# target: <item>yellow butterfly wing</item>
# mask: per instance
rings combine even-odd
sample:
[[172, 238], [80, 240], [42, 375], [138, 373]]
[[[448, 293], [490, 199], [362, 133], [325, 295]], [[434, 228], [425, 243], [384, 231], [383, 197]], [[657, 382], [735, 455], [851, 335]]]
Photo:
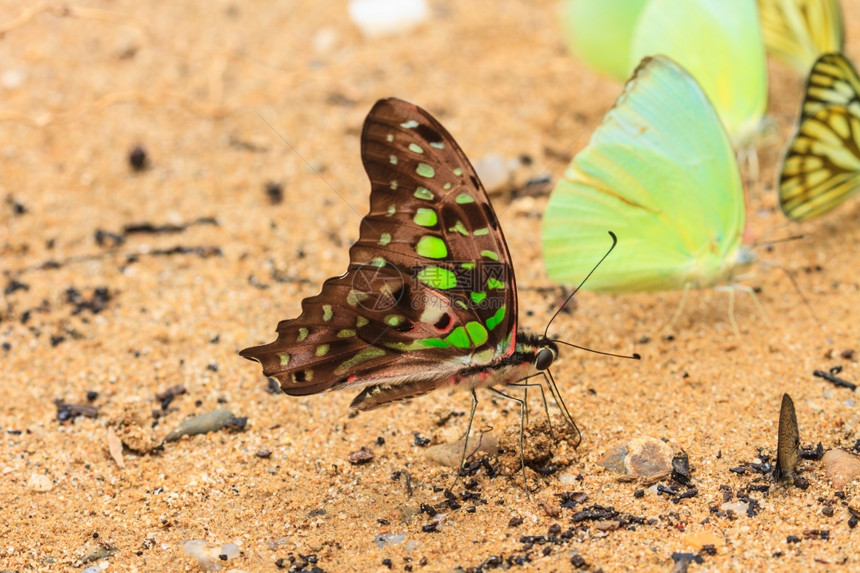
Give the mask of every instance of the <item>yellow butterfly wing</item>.
[[797, 221], [808, 220], [831, 211], [860, 189], [860, 94], [860, 79], [850, 62], [840, 54], [826, 54], [818, 59], [810, 74], [799, 127], [784, 156], [779, 178], [779, 204], [786, 216]]
[[844, 29], [839, 0], [758, 0], [763, 36], [768, 53], [794, 67], [803, 73], [807, 72], [821, 53], [842, 51], [844, 44]]

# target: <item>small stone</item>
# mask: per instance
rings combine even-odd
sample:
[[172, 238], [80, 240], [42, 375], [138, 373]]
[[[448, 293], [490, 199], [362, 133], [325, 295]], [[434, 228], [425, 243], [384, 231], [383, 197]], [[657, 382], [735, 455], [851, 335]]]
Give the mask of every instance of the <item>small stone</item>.
[[722, 538], [707, 530], [697, 531], [698, 532], [691, 533], [684, 537], [684, 542], [688, 545], [697, 550], [701, 550], [705, 546], [709, 545], [710, 546], [717, 547], [722, 545]]
[[349, 16], [352, 21], [367, 37], [377, 37], [405, 32], [419, 24], [427, 18], [429, 11], [426, 0], [350, 0], [348, 8]]
[[183, 553], [197, 560], [200, 568], [205, 571], [216, 571], [222, 569], [221, 562], [239, 556], [240, 553], [239, 548], [236, 544], [230, 543], [223, 545], [217, 545], [213, 543], [201, 540], [189, 540], [183, 543], [182, 549]]
[[672, 471], [672, 461], [674, 453], [671, 447], [661, 440], [649, 437], [642, 437], [633, 439], [612, 449], [598, 461], [598, 464], [611, 471], [616, 472], [633, 479], [639, 478], [646, 482], [656, 480], [669, 476]]
[[[427, 459], [441, 465], [448, 467], [457, 468], [461, 460], [465, 444], [463, 438], [454, 442], [438, 444], [428, 447], [424, 452]], [[478, 453], [482, 452], [493, 457], [498, 454], [498, 445], [499, 441], [497, 436], [485, 433], [483, 434], [473, 434], [469, 437], [467, 456], [473, 456]]]
[[846, 485], [860, 478], [860, 457], [840, 449], [837, 449], [826, 452], [822, 459], [822, 463], [828, 476], [831, 480], [832, 486], [835, 490], [843, 490]]
[[223, 408], [219, 408], [204, 414], [190, 417], [181, 422], [180, 425], [166, 436], [165, 441], [174, 441], [186, 435], [195, 435], [220, 430], [227, 424], [234, 421], [237, 418], [228, 410]]
[[31, 490], [39, 492], [46, 492], [53, 489], [53, 484], [51, 480], [48, 476], [43, 474], [32, 473], [28, 481], [27, 487]]
[[374, 457], [373, 451], [363, 446], [358, 450], [350, 453], [347, 458], [348, 462], [354, 465], [359, 465], [367, 463], [371, 461]]

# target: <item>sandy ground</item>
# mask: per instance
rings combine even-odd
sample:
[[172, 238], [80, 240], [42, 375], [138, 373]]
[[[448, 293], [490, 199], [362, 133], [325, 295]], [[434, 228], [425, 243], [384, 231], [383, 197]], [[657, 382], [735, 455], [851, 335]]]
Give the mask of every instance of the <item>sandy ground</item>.
[[[777, 416], [783, 391], [794, 396], [803, 443], [852, 447], [860, 420], [853, 394], [811, 376], [813, 370], [843, 365], [842, 377], [857, 382], [859, 368], [849, 352], [860, 345], [857, 201], [818, 222], [789, 226], [774, 209], [773, 180], [776, 161], [797, 111], [803, 80], [782, 66], [771, 69], [771, 111], [780, 136], [760, 150], [763, 189], [754, 192], [748, 222], [753, 236], [805, 236], [760, 252], [762, 262], [746, 284], [759, 288], [764, 317], [747, 296], [739, 296], [736, 312], [742, 335], [733, 335], [724, 291], [693, 292], [671, 338], [659, 335], [680, 301], [680, 292], [611, 297], [586, 293], [552, 325], [557, 337], [599, 350], [643, 354], [641, 363], [567, 349], [553, 371], [585, 437], [575, 454], [563, 441], [556, 446], [557, 473], [528, 475], [535, 492], [527, 497], [519, 473], [498, 462], [455, 484], [452, 470], [429, 461], [415, 434], [436, 444], [458, 439], [465, 427], [468, 394], [443, 392], [355, 417], [348, 416], [349, 392], [298, 398], [270, 394], [257, 366], [238, 357], [238, 349], [272, 339], [278, 320], [297, 315], [301, 298], [315, 294], [324, 278], [342, 273], [370, 190], [358, 156], [360, 125], [375, 99], [396, 94], [434, 112], [474, 160], [490, 153], [533, 158], [524, 176], [559, 175], [621, 88], [564, 54], [553, 1], [435, 2], [428, 23], [402, 36], [368, 41], [350, 24], [340, 3], [326, 10], [311, 1], [167, 3], [114, 1], [79, 4], [0, 2], [0, 249], [5, 290], [0, 315], [2, 386], [0, 410], [0, 570], [70, 570], [100, 565], [114, 571], [197, 570], [197, 562], [181, 552], [185, 540], [239, 545], [240, 555], [222, 565], [240, 570], [445, 571], [512, 564], [525, 570], [565, 571], [580, 557], [588, 571], [671, 570], [677, 552], [699, 555], [690, 571], [787, 571], [859, 567], [860, 533], [847, 526], [854, 487], [837, 493], [817, 462], [804, 462], [807, 490], [772, 485], [763, 475], [729, 471], [775, 453]], [[542, 269], [538, 237], [545, 198], [496, 199], [520, 283], [520, 322], [542, 330], [559, 299]], [[612, 447], [645, 435], [688, 453], [698, 494], [685, 500], [656, 494], [601, 468], [596, 461]], [[244, 430], [225, 430], [155, 446], [184, 419], [219, 407], [248, 420]], [[474, 426], [515, 437], [519, 412], [483, 393]], [[848, 55], [860, 59], [860, 4], [847, 3]], [[98, 415], [59, 422], [56, 400], [98, 407]], [[144, 454], [125, 449], [122, 468], [108, 452], [110, 430]], [[742, 494], [757, 500], [756, 511], [728, 514], [719, 507]], [[130, 169], [128, 155], [137, 144], [145, 148], [150, 166], [140, 173]], [[621, 513], [600, 521], [576, 521], [595, 504]], [[823, 326], [819, 326], [779, 266], [791, 272]], [[186, 391], [164, 407], [155, 395], [181, 383]], [[367, 465], [352, 465], [347, 456], [365, 446], [375, 455]], [[265, 191], [269, 181], [282, 185], [283, 201], [274, 205]], [[533, 421], [544, 418], [535, 400]]]

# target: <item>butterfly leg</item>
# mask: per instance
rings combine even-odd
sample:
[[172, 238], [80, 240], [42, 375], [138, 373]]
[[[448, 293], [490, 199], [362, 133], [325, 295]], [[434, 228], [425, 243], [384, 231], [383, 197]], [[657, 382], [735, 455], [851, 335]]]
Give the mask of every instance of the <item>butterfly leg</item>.
[[760, 171], [758, 154], [756, 147], [752, 142], [748, 142], [739, 149], [737, 154], [738, 164], [747, 168], [746, 171], [748, 178], [748, 189], [753, 190], [758, 190], [760, 179]]
[[524, 452], [524, 426], [526, 403], [520, 399], [500, 391], [491, 387], [488, 389], [495, 394], [503, 398], [514, 401], [519, 403], [521, 411], [520, 422], [520, 436], [519, 440], [521, 464], [524, 488], [528, 496], [530, 496], [527, 479]]
[[563, 417], [575, 434], [575, 439], [574, 448], [578, 447], [581, 442], [581, 434], [563, 399], [562, 398], [555, 381], [549, 369], [542, 372], [549, 388], [561, 412]]
[[681, 299], [677, 308], [669, 322], [664, 325], [660, 330], [663, 331], [668, 331], [672, 329], [677, 321], [680, 317], [682, 313], [686, 303], [687, 296], [691, 287], [691, 283], [685, 284]]
[[[549, 412], [548, 404], [542, 384], [527, 383], [523, 380], [518, 382], [510, 384], [507, 386], [520, 387], [524, 389], [524, 401], [527, 406], [527, 394], [528, 388], [537, 387], [540, 393], [546, 416], [550, 434], [555, 437], [552, 428], [551, 418]], [[528, 425], [528, 408], [526, 408], [525, 420], [525, 424]]]
[[462, 451], [460, 463], [458, 467], [457, 477], [459, 478], [463, 470], [467, 452], [470, 432], [478, 402], [475, 390], [471, 389], [471, 400], [472, 398], [470, 414], [464, 439], [463, 451]]
[[[523, 400], [527, 406], [528, 404], [528, 385], [523, 385]], [[528, 407], [526, 407], [525, 414], [525, 425], [529, 425], [529, 412]], [[543, 396], [543, 392], [541, 388], [541, 392]], [[543, 398], [543, 399], [545, 403], [545, 398]], [[520, 385], [516, 384], [518, 386]]]
[[739, 337], [740, 333], [735, 317], [734, 312], [735, 292], [737, 291], [733, 288], [729, 290], [729, 316], [732, 327], [735, 335]]
[[736, 291], [742, 291], [749, 294], [763, 318], [767, 319], [767, 314], [764, 308], [761, 304], [753, 288], [746, 285], [734, 284], [730, 284], [732, 285], [713, 287], [717, 290], [727, 290], [729, 294], [729, 307], [728, 309], [730, 321], [735, 335], [740, 336], [740, 332], [734, 315], [735, 299], [735, 295]]

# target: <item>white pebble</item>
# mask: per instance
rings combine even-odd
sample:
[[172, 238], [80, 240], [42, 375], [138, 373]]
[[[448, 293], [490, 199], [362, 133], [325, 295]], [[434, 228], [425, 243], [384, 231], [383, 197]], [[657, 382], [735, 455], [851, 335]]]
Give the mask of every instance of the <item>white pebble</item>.
[[[226, 544], [221, 546], [202, 540], [188, 540], [183, 544], [182, 551], [187, 555], [197, 560], [201, 569], [207, 571], [217, 571], [222, 569], [222, 565], [227, 559], [236, 558], [239, 554], [239, 547], [233, 543]], [[226, 559], [221, 558], [225, 555]]]
[[39, 492], [45, 492], [50, 491], [53, 487], [52, 481], [48, 476], [43, 474], [33, 473], [30, 477], [27, 484], [29, 489]]
[[23, 84], [25, 77], [24, 73], [21, 70], [10, 69], [3, 72], [0, 76], [0, 85], [7, 89], [14, 89], [19, 87]]
[[348, 9], [350, 18], [361, 30], [367, 37], [376, 37], [404, 32], [416, 26], [426, 19], [429, 11], [425, 0], [351, 0]]

